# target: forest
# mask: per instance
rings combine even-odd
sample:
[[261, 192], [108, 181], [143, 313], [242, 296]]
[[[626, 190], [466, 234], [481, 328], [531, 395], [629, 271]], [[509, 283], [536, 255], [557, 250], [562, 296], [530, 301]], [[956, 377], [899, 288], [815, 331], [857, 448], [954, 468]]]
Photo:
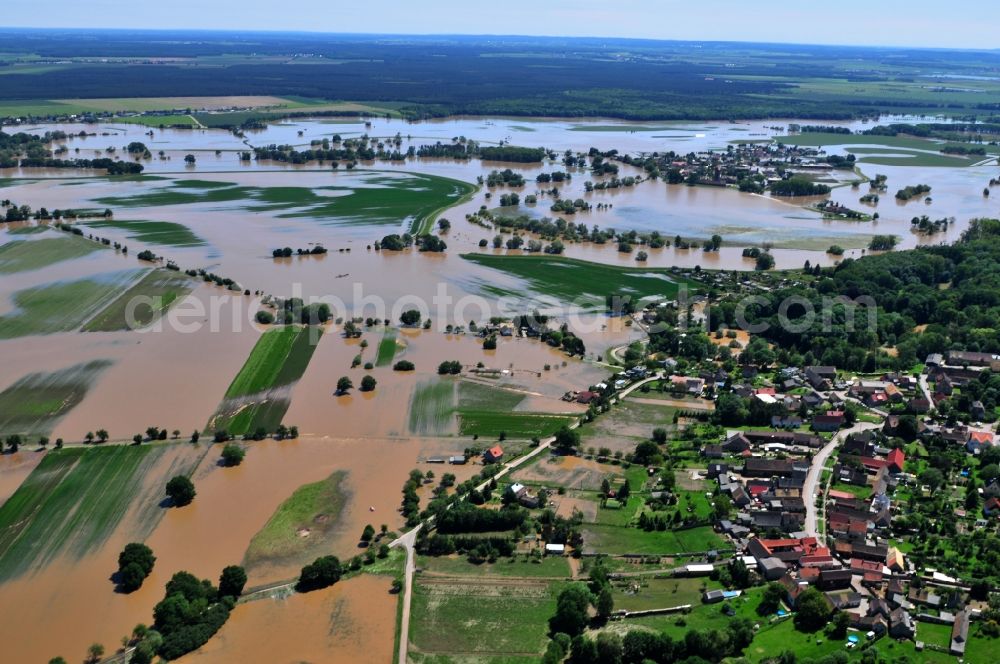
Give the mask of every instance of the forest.
[[[0, 58], [0, 68], [9, 67], [27, 52], [47, 66], [5, 77], [0, 100], [174, 96], [273, 95], [327, 99], [335, 89], [338, 99], [394, 102], [403, 116], [415, 118], [462, 114], [583, 117], [598, 116], [644, 120], [790, 117], [840, 119], [904, 110], [913, 112], [986, 115], [1000, 111], [1000, 92], [992, 88], [973, 99], [945, 91], [929, 96], [913, 80], [925, 67], [967, 76], [997, 68], [997, 53], [817, 46], [783, 46], [780, 58], [767, 44], [694, 43], [615, 39], [433, 36], [380, 39], [369, 36], [262, 33], [92, 31], [85, 33], [0, 29], [0, 54], [11, 53], [12, 59]], [[864, 96], [840, 85], [843, 81], [877, 85]], [[805, 81], [831, 81], [820, 90], [802, 94], [799, 88]], [[287, 62], [275, 62], [274, 55], [290, 56]], [[889, 90], [902, 84], [907, 94]], [[177, 58], [169, 64], [152, 58]], [[222, 58], [224, 62], [204, 62], [206, 58]]]

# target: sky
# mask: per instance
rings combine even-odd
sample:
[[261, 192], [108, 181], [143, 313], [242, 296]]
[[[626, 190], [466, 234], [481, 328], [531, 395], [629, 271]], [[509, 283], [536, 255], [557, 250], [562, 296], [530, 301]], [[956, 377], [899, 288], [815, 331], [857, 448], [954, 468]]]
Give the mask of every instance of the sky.
[[822, 3], [810, 0], [378, 0], [348, 2], [341, 0], [171, 0], [166, 4], [146, 0], [3, 0], [0, 26], [9, 27], [269, 30], [353, 33], [589, 36], [714, 41], [738, 41], [997, 49], [996, 22], [985, 17], [993, 15], [992, 0], [838, 0]]

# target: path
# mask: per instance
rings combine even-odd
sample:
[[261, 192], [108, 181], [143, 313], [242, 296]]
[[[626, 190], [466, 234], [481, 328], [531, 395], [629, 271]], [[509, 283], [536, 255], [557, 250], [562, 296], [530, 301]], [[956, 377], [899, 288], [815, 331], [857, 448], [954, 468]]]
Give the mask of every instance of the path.
[[932, 395], [930, 391], [927, 379], [927, 374], [921, 373], [918, 378], [918, 383], [924, 398], [926, 398], [931, 408], [935, 408], [935, 403]]
[[818, 482], [827, 461], [834, 450], [847, 437], [852, 434], [879, 427], [880, 425], [872, 423], [861, 422], [836, 434], [813, 458], [811, 465], [803, 486], [802, 495], [806, 510], [806, 517], [804, 531], [810, 536], [818, 538], [816, 498]]

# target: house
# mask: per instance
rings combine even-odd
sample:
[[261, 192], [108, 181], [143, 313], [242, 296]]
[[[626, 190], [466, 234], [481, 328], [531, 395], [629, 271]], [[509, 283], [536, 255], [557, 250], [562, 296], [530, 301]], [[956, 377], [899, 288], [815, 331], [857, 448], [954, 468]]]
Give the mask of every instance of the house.
[[760, 477], [789, 476], [794, 473], [794, 465], [792, 461], [788, 460], [769, 459], [747, 458], [744, 462], [743, 475], [749, 477]]
[[915, 397], [910, 399], [906, 406], [908, 412], [916, 414], [925, 414], [929, 412], [931, 408], [931, 403], [926, 397]]
[[973, 420], [980, 421], [984, 420], [986, 417], [986, 411], [983, 403], [977, 400], [972, 402], [970, 406], [970, 415]]
[[702, 597], [702, 602], [708, 604], [721, 602], [725, 597], [725, 591], [721, 590], [712, 590], [704, 593]]
[[1000, 511], [1000, 501], [997, 497], [993, 497], [987, 500], [983, 508], [983, 515], [989, 517], [995, 515]]
[[914, 638], [916, 632], [914, 622], [910, 614], [904, 608], [900, 607], [892, 611], [889, 618], [890, 626], [889, 633], [893, 638], [902, 639], [910, 639]]
[[486, 463], [495, 463], [501, 460], [504, 454], [503, 448], [499, 445], [495, 445], [484, 452], [483, 456]]
[[701, 455], [707, 458], [723, 458], [725, 455], [722, 445], [712, 444], [703, 446], [701, 450]]
[[577, 394], [575, 401], [578, 403], [586, 405], [596, 400], [600, 397], [599, 393], [591, 391], [582, 391]]
[[805, 369], [806, 378], [810, 384], [815, 389], [830, 389], [836, 377], [836, 367], [832, 366], [810, 366]]
[[771, 419], [771, 427], [782, 429], [795, 429], [800, 427], [803, 423], [802, 417], [791, 415], [782, 416], [774, 415]]
[[751, 449], [751, 443], [743, 433], [734, 433], [724, 442], [722, 447], [727, 451], [731, 453], [738, 454]]
[[814, 431], [821, 432], [834, 432], [840, 429], [843, 425], [845, 421], [845, 416], [843, 411], [827, 411], [827, 413], [814, 416], [811, 427]]
[[994, 367], [1000, 368], [1000, 355], [989, 353], [962, 351], [949, 351], [947, 357], [949, 366], [965, 366]]
[[464, 455], [456, 455], [448, 457], [448, 463], [454, 465], [464, 465], [468, 462]]
[[825, 569], [821, 571], [817, 586], [823, 590], [832, 590], [849, 588], [853, 577], [853, 572], [849, 569]]
[[994, 436], [991, 432], [977, 431], [969, 431], [965, 449], [970, 453], [975, 455], [980, 453], [984, 447], [992, 445], [994, 440]]
[[891, 473], [897, 474], [902, 472], [905, 462], [905, 454], [901, 448], [895, 448], [888, 453], [886, 460], [888, 463], [887, 467]]
[[565, 553], [565, 544], [561, 544], [547, 543], [545, 546], [545, 555], [554, 555], [563, 556]]
[[968, 635], [970, 616], [969, 611], [963, 610], [956, 614], [951, 636], [950, 649], [950, 653], [960, 657], [964, 655], [965, 650], [968, 639]]
[[926, 357], [925, 362], [926, 367], [941, 367], [944, 363], [944, 358], [942, 354], [938, 353], [931, 353]]

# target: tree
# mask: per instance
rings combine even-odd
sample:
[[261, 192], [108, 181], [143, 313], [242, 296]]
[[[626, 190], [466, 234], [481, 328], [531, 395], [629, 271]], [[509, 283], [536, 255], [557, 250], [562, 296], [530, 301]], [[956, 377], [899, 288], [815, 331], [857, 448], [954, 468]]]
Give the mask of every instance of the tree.
[[301, 592], [319, 589], [332, 585], [340, 579], [343, 573], [343, 568], [338, 558], [334, 556], [323, 556], [302, 568], [296, 588]]
[[801, 593], [797, 599], [794, 620], [796, 628], [805, 632], [814, 632], [824, 627], [830, 619], [830, 609], [825, 597], [820, 591], [810, 587]]
[[348, 376], [343, 376], [338, 379], [336, 386], [336, 391], [337, 395], [343, 395], [354, 386], [351, 380]]
[[850, 624], [850, 616], [845, 611], [837, 611], [831, 624], [829, 634], [830, 638], [839, 640], [846, 638], [848, 628]]
[[614, 601], [610, 586], [611, 585], [605, 584], [598, 593], [595, 605], [598, 618], [602, 620], [607, 620], [610, 616], [614, 607]]
[[105, 652], [103, 644], [95, 643], [88, 647], [88, 654], [87, 661], [94, 663], [98, 662], [102, 659]]
[[225, 445], [221, 454], [222, 464], [227, 467], [232, 467], [240, 465], [245, 456], [245, 451], [241, 446], [231, 443]]
[[6, 444], [9, 450], [12, 454], [17, 452], [22, 442], [21, 436], [17, 434], [14, 434], [7, 437]]
[[580, 435], [578, 431], [564, 425], [556, 432], [554, 444], [559, 449], [569, 452], [577, 449], [580, 445]]
[[415, 309], [411, 309], [403, 312], [400, 316], [400, 321], [403, 325], [410, 326], [415, 326], [421, 321], [421, 313]]
[[778, 583], [772, 582], [767, 585], [764, 590], [761, 601], [757, 609], [758, 614], [764, 616], [772, 614], [776, 612], [786, 595], [785, 589]]
[[360, 388], [362, 392], [370, 392], [374, 390], [377, 384], [376, 379], [370, 375], [365, 375], [361, 381]]
[[185, 155], [184, 160], [187, 164], [191, 165], [195, 164], [196, 160], [195, 156], [192, 154], [189, 154]]
[[441, 232], [446, 232], [451, 229], [451, 224], [449, 220], [445, 218], [441, 218], [438, 222], [438, 227]]
[[109, 433], [104, 429], [99, 429], [96, 433], [97, 438], [100, 443], [103, 443], [107, 441], [109, 437]]
[[367, 524], [364, 529], [360, 539], [360, 541], [366, 544], [366, 545], [370, 543], [374, 537], [376, 532], [374, 528], [371, 524]]
[[123, 592], [132, 592], [140, 588], [145, 578], [151, 573], [156, 559], [149, 547], [141, 543], [128, 543], [118, 557], [118, 582]]
[[237, 598], [241, 595], [247, 580], [247, 576], [243, 567], [234, 565], [223, 568], [219, 582], [219, 596], [223, 597], [227, 596]]
[[654, 443], [658, 445], [666, 444], [667, 440], [667, 433], [666, 428], [658, 427], [653, 429], [651, 438]]
[[557, 598], [556, 614], [549, 619], [550, 632], [555, 633], [562, 632], [572, 636], [581, 635], [588, 622], [588, 612], [592, 596], [589, 590], [583, 584], [575, 583], [568, 586], [560, 592]]
[[135, 434], [132, 439], [134, 444], [139, 445], [143, 442], [144, 438], [143, 438], [142, 434]]
[[179, 475], [170, 479], [166, 486], [166, 494], [174, 506], [179, 507], [185, 506], [191, 503], [196, 496], [196, 492], [193, 484], [187, 476]]
[[483, 344], [483, 350], [495, 350], [497, 347], [497, 339], [496, 335], [490, 335], [484, 339]]
[[88, 444], [93, 442], [95, 436], [93, 432], [87, 432], [85, 436], [85, 440]]

